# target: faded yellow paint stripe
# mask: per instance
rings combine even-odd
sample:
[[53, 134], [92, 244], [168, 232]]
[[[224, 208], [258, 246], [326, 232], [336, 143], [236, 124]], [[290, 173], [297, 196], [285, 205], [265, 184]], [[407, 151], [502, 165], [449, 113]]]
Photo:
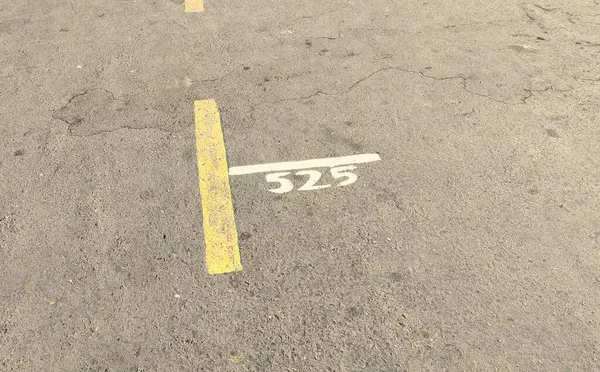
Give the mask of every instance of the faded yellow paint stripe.
[[204, 10], [203, 0], [185, 0], [185, 12], [203, 12]]
[[229, 180], [228, 168], [219, 112], [216, 102], [212, 100], [195, 101], [194, 110], [198, 173], [203, 215], [203, 222], [206, 248], [205, 253], [206, 263], [209, 274], [220, 274], [242, 270], [238, 242], [238, 238], [233, 209]]

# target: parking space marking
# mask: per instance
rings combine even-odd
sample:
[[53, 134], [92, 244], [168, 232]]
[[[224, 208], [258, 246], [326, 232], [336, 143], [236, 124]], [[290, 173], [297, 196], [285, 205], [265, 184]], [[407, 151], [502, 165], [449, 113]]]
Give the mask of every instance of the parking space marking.
[[199, 185], [201, 197], [205, 240], [205, 255], [208, 274], [221, 274], [242, 270], [238, 242], [238, 238], [233, 209], [229, 180], [229, 174], [219, 112], [216, 102], [212, 100], [195, 101], [194, 106], [196, 143]]
[[[356, 164], [368, 163], [382, 160], [378, 154], [363, 154], [340, 157], [315, 159], [299, 161], [274, 163], [255, 165], [232, 167], [229, 172], [230, 176], [246, 175], [260, 173], [267, 173], [265, 177], [266, 182], [278, 184], [278, 187], [268, 189], [271, 193], [282, 194], [287, 193], [295, 189], [299, 191], [313, 191], [326, 189], [332, 187], [342, 187], [354, 184], [358, 180], [358, 175], [353, 171], [357, 169]], [[329, 168], [330, 179], [338, 181], [333, 183], [321, 183], [320, 181], [323, 175], [322, 171], [309, 168]], [[296, 180], [305, 176], [308, 177], [303, 185], [296, 188], [295, 184], [290, 178]]]
[[243, 166], [234, 167], [230, 168], [229, 173], [231, 175], [244, 175], [256, 173], [263, 173], [294, 170], [300, 170], [323, 167], [335, 167], [345, 165], [357, 164], [373, 162], [381, 160], [380, 156], [377, 154], [362, 154], [340, 157], [316, 159], [300, 161], [274, 163], [266, 164]]
[[202, 12], [204, 11], [203, 0], [185, 0], [185, 12]]

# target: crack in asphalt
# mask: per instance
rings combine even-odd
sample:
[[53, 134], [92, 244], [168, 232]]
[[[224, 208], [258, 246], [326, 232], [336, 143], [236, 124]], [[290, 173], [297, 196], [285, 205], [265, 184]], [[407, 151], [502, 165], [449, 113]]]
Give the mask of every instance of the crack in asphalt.
[[443, 77], [439, 77], [428, 75], [422, 70], [418, 71], [392, 66], [380, 68], [353, 83], [345, 90], [334, 92], [329, 92], [320, 90], [308, 95], [295, 98], [290, 98], [267, 102], [263, 102], [253, 106], [251, 109], [250, 117], [255, 121], [255, 113], [259, 107], [269, 104], [276, 104], [284, 102], [302, 101], [319, 96], [336, 96], [350, 93], [354, 88], [378, 74], [387, 71], [398, 71], [412, 74], [416, 74], [428, 79], [439, 81], [456, 80], [460, 80], [462, 89], [466, 92], [475, 96], [483, 98], [501, 104], [513, 106], [527, 104], [527, 101], [535, 95], [535, 93], [540, 93], [549, 91], [564, 92], [568, 92], [573, 90], [573, 88], [563, 90], [557, 89], [551, 86], [543, 89], [539, 89], [523, 88], [525, 95], [519, 98], [520, 103], [514, 103], [495, 98], [489, 95], [477, 92], [469, 88], [468, 83], [470, 79], [462, 75], [458, 75]]
[[92, 133], [84, 135], [82, 134], [75, 134], [73, 131], [73, 126], [81, 121], [81, 119], [75, 120], [69, 120], [57, 115], [57, 113], [65, 109], [77, 98], [88, 94], [93, 91], [102, 91], [109, 94], [114, 101], [128, 102], [127, 100], [116, 98], [115, 94], [107, 89], [99, 88], [91, 88], [93, 89], [88, 89], [81, 93], [74, 94], [64, 105], [52, 113], [52, 118], [60, 121], [66, 124], [69, 135], [75, 137], [92, 137], [101, 134], [111, 133], [122, 130], [154, 130], [171, 134], [177, 133], [177, 131], [172, 131], [157, 127], [140, 127], [122, 126], [115, 128], [96, 131]]
[[464, 27], [482, 25], [489, 25], [505, 23], [510, 23], [521, 22], [524, 20], [522, 19], [501, 19], [499, 20], [495, 20], [479, 22], [462, 23], [456, 24], [447, 25], [442, 28], [446, 29], [460, 27]]
[[144, 130], [157, 131], [170, 134], [178, 133], [180, 131], [171, 131], [158, 127], [140, 127], [122, 126], [117, 128], [97, 131], [93, 133], [85, 135], [75, 134], [69, 130], [70, 136], [83, 138], [96, 136], [102, 134], [110, 133], [125, 130], [140, 131]]
[[345, 90], [336, 92], [327, 92], [322, 90], [318, 90], [310, 95], [294, 98], [284, 99], [271, 102], [263, 102], [252, 107], [250, 117], [254, 119], [254, 113], [259, 107], [269, 103], [276, 104], [283, 102], [296, 101], [303, 101], [320, 95], [331, 96], [343, 95], [350, 92], [359, 85], [378, 74], [387, 71], [393, 71], [393, 70], [412, 74], [416, 74], [428, 79], [439, 81], [454, 80], [458, 80], [462, 81], [462, 89], [471, 94], [488, 99], [495, 102], [505, 104], [511, 104], [502, 100], [498, 100], [490, 96], [470, 90], [468, 87], [468, 81], [469, 79], [461, 75], [450, 76], [446, 77], [439, 77], [428, 75], [422, 70], [418, 71], [397, 67], [383, 67], [358, 80], [353, 83]]

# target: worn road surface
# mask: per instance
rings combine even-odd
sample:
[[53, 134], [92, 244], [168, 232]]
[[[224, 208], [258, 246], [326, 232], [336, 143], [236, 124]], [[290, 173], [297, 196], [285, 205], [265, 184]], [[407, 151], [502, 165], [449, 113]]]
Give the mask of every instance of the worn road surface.
[[[368, 1], [206, 0], [204, 13], [184, 13], [183, 0], [1, 0], [0, 13], [0, 371], [600, 371], [600, 1], [596, 0], [541, 0], [535, 4], [508, 0], [374, 0]], [[294, 190], [277, 195], [263, 173], [230, 177], [243, 271], [219, 275], [207, 274], [194, 133], [194, 100], [213, 99], [219, 104], [229, 167], [378, 153], [382, 161], [357, 165], [355, 183], [342, 187], [326, 168], [316, 169], [332, 187], [302, 191], [307, 175], [290, 175]]]

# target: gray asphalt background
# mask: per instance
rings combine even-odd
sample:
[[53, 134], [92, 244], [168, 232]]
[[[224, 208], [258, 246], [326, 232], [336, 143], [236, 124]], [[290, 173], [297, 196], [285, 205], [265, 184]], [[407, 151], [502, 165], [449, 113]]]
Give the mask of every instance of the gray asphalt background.
[[[207, 0], [205, 13], [185, 14], [181, 0], [12, 1], [0, 2], [0, 371], [600, 371], [600, 125], [600, 4], [591, 0], [544, 0], [536, 4], [494, 0], [361, 1]], [[349, 187], [276, 195], [268, 192], [264, 175], [231, 177], [244, 272], [210, 277], [205, 270], [201, 207], [198, 189], [193, 128], [193, 100], [214, 98], [220, 106], [230, 166], [378, 152], [383, 161], [359, 166], [359, 181]]]

